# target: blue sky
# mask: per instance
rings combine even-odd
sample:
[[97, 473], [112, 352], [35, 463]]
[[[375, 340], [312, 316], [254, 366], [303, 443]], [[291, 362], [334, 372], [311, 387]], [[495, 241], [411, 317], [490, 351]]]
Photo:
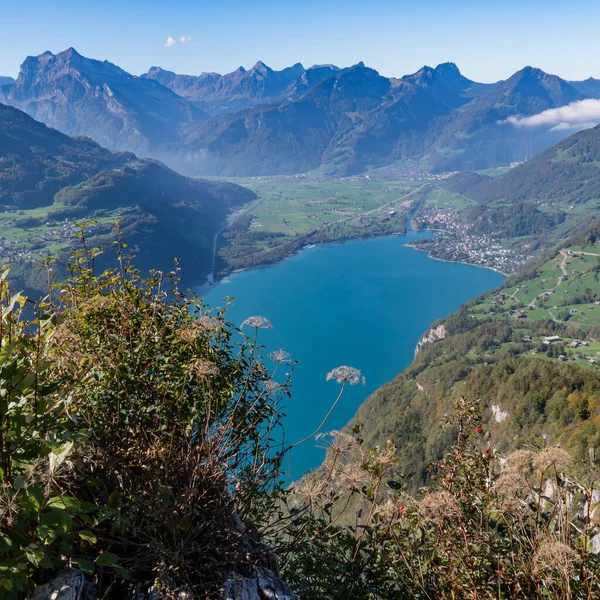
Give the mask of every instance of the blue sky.
[[[448, 61], [456, 62], [466, 76], [479, 81], [496, 81], [529, 64], [570, 79], [600, 78], [600, 1], [594, 0], [563, 2], [552, 0], [459, 0], [449, 1], [333, 0], [245, 0], [103, 0], [55, 1], [0, 0], [0, 75], [16, 75], [23, 58], [49, 50], [56, 52], [72, 46], [86, 56], [108, 60], [137, 75], [154, 65], [182, 73], [198, 74], [203, 71], [229, 72], [242, 65], [249, 69], [258, 59], [277, 69], [300, 61], [306, 66], [328, 62], [346, 66], [362, 60], [385, 76], [402, 76], [423, 66]], [[165, 48], [168, 36], [177, 42]], [[181, 44], [180, 37], [192, 39]]]

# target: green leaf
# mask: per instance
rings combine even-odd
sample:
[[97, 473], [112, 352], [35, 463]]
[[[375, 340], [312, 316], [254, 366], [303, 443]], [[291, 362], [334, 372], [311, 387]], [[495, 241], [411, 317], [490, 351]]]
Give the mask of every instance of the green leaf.
[[95, 566], [91, 561], [84, 559], [79, 559], [76, 561], [79, 566], [80, 570], [86, 574], [90, 575], [94, 573], [95, 571]]
[[79, 537], [93, 544], [97, 543], [97, 538], [91, 531], [87, 530], [83, 530], [79, 532], [78, 533]]
[[71, 452], [74, 444], [72, 441], [68, 441], [60, 447], [53, 449], [53, 453], [56, 457], [54, 464], [54, 468], [59, 467], [62, 463], [68, 456]]
[[115, 564], [119, 560], [119, 556], [109, 552], [105, 552], [99, 556], [96, 560], [96, 566], [110, 566]]
[[48, 501], [47, 506], [50, 508], [63, 509], [61, 510], [69, 509], [75, 511], [79, 511], [81, 506], [80, 501], [75, 498], [68, 496], [57, 496], [52, 498]]
[[5, 589], [9, 591], [13, 590], [13, 585], [10, 579], [2, 579], [4, 580], [0, 580], [0, 586]]
[[44, 493], [42, 489], [38, 486], [33, 486], [27, 489], [27, 493], [29, 501], [32, 507], [36, 512], [39, 511], [43, 501]]
[[36, 530], [38, 537], [46, 543], [49, 544], [53, 543], [58, 537], [58, 533], [55, 526], [51, 525], [39, 525]]
[[65, 532], [69, 530], [72, 524], [72, 520], [67, 511], [63, 508], [56, 508], [44, 513], [40, 519], [40, 524], [52, 527], [59, 531]]
[[119, 493], [115, 491], [111, 493], [108, 499], [108, 506], [111, 508], [117, 508], [119, 505], [120, 501], [120, 497]]
[[26, 555], [29, 561], [35, 566], [39, 566], [41, 562], [45, 556], [44, 550], [42, 548], [30, 546], [24, 549]]
[[12, 542], [10, 538], [4, 534], [0, 532], [0, 552], [8, 552], [12, 546]]
[[129, 579], [129, 572], [124, 568], [118, 565], [114, 565], [113, 568], [114, 572], [121, 576], [121, 577], [125, 579]]

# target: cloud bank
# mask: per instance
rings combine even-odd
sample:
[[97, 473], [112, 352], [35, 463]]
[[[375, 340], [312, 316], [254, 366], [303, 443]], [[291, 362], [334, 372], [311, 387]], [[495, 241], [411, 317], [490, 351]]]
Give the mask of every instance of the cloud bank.
[[592, 127], [596, 125], [600, 124], [600, 99], [584, 99], [586, 100], [577, 101], [561, 107], [544, 111], [536, 115], [526, 117], [516, 116], [512, 116], [501, 122], [511, 124], [517, 127], [526, 127], [530, 128], [539, 127], [550, 127], [550, 131], [580, 130]]

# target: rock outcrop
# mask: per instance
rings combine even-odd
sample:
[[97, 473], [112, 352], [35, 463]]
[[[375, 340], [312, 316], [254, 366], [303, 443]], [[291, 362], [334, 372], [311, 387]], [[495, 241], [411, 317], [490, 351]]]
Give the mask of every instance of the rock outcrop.
[[[244, 577], [235, 573], [230, 576], [225, 583], [222, 600], [300, 600], [275, 571], [260, 567], [255, 570], [253, 575], [249, 577]], [[29, 596], [27, 600], [97, 600], [98, 596], [93, 585], [87, 581], [83, 573], [77, 570], [67, 570], [47, 584], [40, 586]], [[160, 596], [152, 586], [146, 594], [139, 583], [133, 595], [131, 600], [159, 600]], [[177, 600], [193, 600], [193, 593], [181, 591], [177, 595]]]
[[424, 334], [418, 342], [415, 351], [415, 357], [421, 349], [425, 346], [434, 342], [445, 339], [447, 332], [444, 324], [441, 324], [432, 328]]
[[47, 584], [37, 587], [29, 597], [29, 600], [97, 600], [97, 594], [93, 585], [87, 581], [83, 573], [75, 569], [62, 572], [57, 577]]
[[258, 567], [252, 577], [242, 577], [236, 574], [232, 574], [225, 584], [224, 596], [223, 600], [300, 600], [298, 596], [294, 594], [286, 583], [275, 572]]

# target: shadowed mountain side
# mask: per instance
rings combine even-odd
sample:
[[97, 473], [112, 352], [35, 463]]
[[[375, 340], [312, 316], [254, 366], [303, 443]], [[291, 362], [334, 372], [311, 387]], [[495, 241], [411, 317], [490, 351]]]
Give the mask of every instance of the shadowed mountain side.
[[[191, 281], [202, 281], [211, 268], [214, 236], [229, 212], [235, 207], [256, 199], [254, 193], [235, 184], [191, 179], [177, 174], [158, 161], [137, 159], [135, 155], [127, 153], [113, 153], [84, 138], [71, 138], [32, 119], [17, 109], [0, 105], [0, 205], [15, 215], [16, 227], [22, 229], [25, 235], [30, 230], [91, 218], [98, 221], [96, 232], [99, 242], [106, 243], [112, 239], [111, 224], [118, 220], [122, 222], [126, 241], [139, 256], [137, 265], [171, 271], [174, 257], [180, 257]], [[45, 209], [38, 215], [32, 209]], [[29, 287], [37, 287], [28, 281]]]

